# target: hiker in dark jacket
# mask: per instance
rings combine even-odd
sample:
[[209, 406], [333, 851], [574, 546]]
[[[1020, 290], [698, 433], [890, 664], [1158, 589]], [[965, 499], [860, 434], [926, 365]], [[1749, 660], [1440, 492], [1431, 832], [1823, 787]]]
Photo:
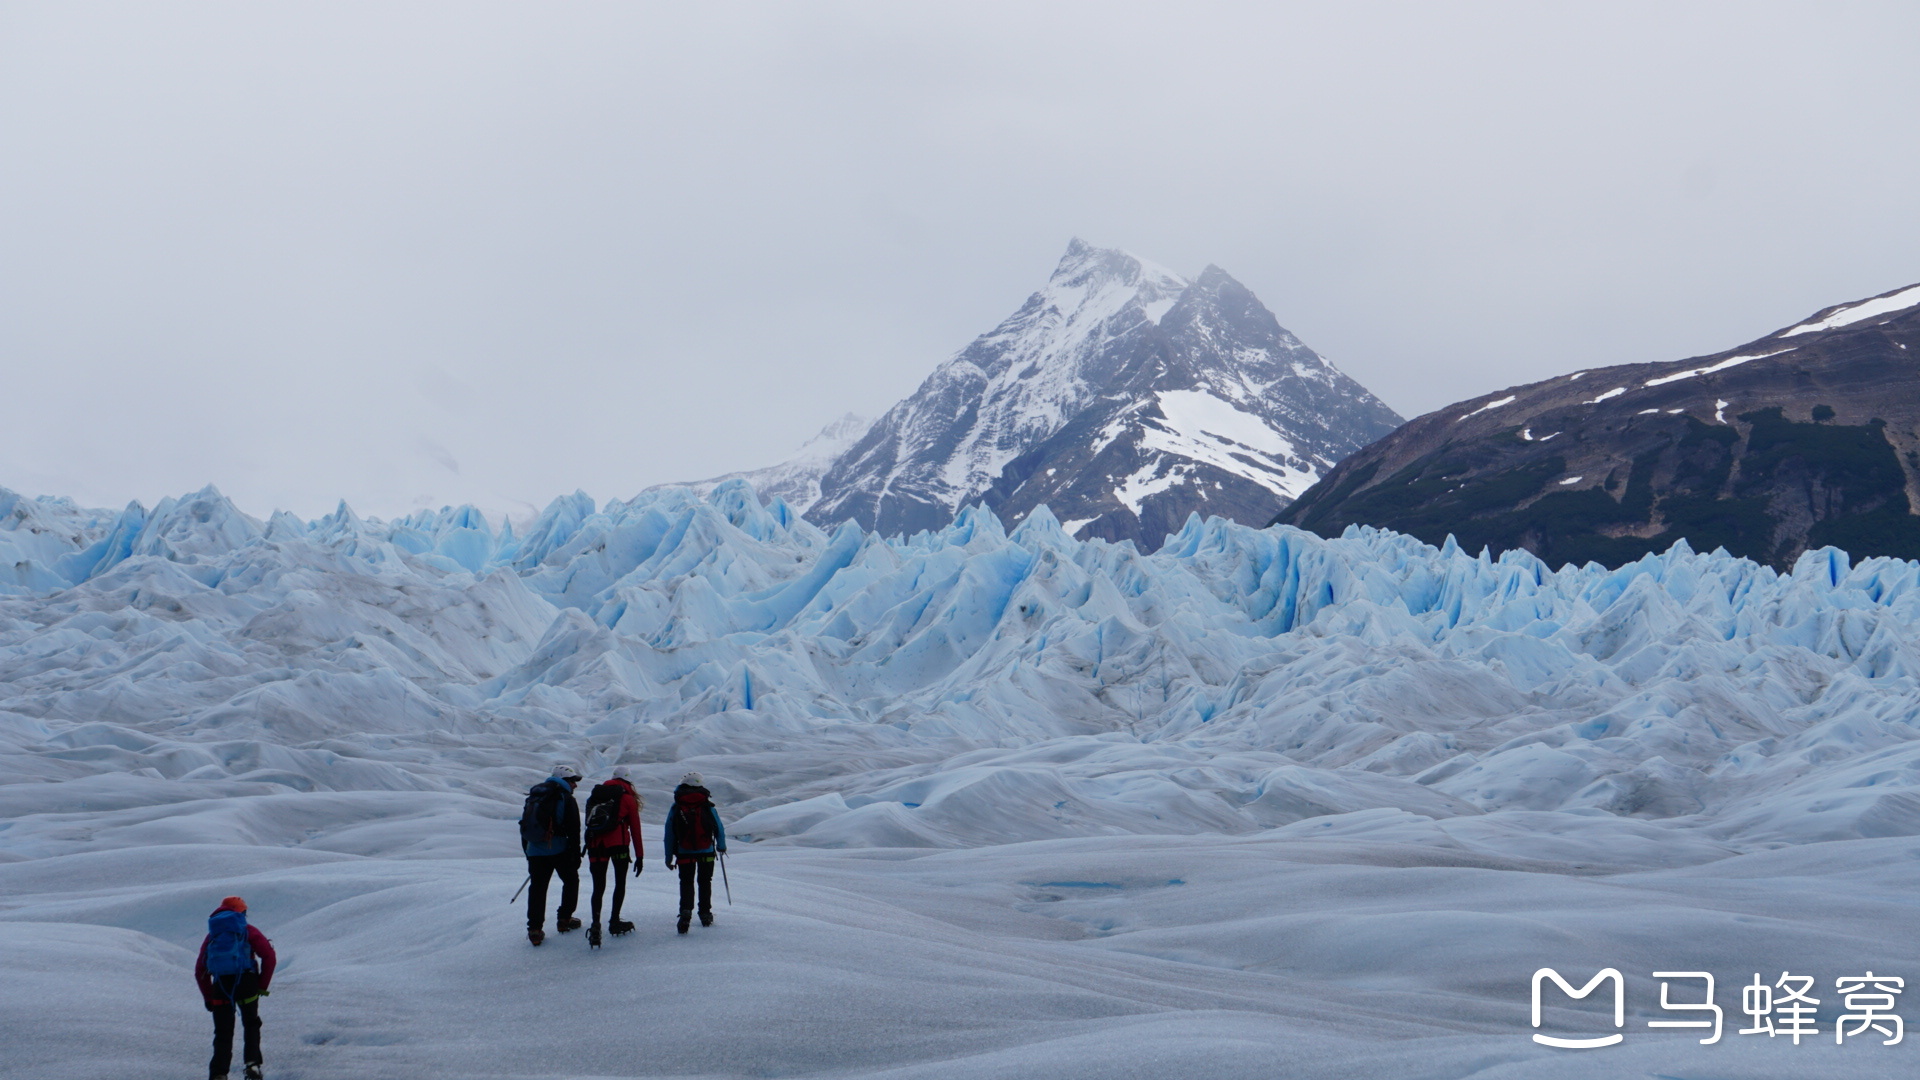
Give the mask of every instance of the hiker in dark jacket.
[[682, 935], [688, 932], [695, 903], [695, 891], [697, 882], [700, 920], [703, 927], [713, 925], [711, 882], [716, 854], [724, 855], [726, 851], [724, 828], [699, 772], [687, 772], [674, 793], [674, 804], [666, 816], [664, 836], [665, 861], [668, 869], [678, 868], [680, 877], [680, 901], [677, 928]]
[[[640, 872], [645, 857], [639, 816], [645, 802], [631, 785], [627, 766], [615, 767], [611, 779], [593, 790], [589, 797], [586, 824], [587, 855], [593, 883], [591, 902], [592, 916], [588, 931], [589, 942], [597, 946], [600, 942], [600, 914], [609, 865], [613, 873], [613, 890], [608, 930], [615, 935], [623, 935], [634, 930], [633, 924], [620, 918], [626, 887], [625, 879], [630, 856], [636, 875]], [[613, 804], [604, 810], [599, 809], [602, 801]], [[602, 816], [609, 823], [598, 828]]]
[[520, 826], [530, 879], [527, 914], [529, 942], [538, 947], [544, 940], [544, 914], [550, 878], [557, 873], [562, 883], [562, 894], [556, 913], [556, 931], [563, 933], [579, 928], [581, 924], [573, 915], [578, 900], [581, 847], [581, 812], [573, 794], [581, 775], [571, 767], [562, 765], [546, 780], [529, 791], [527, 805]]
[[258, 1080], [262, 1075], [258, 999], [267, 994], [278, 959], [270, 942], [258, 928], [247, 925], [247, 907], [242, 897], [228, 896], [209, 918], [209, 931], [202, 944], [195, 966], [195, 978], [206, 1007], [213, 1015], [215, 1028], [209, 1074], [212, 1080], [227, 1080], [230, 1070], [236, 1010], [240, 1016], [243, 1032], [243, 1061], [247, 1080]]

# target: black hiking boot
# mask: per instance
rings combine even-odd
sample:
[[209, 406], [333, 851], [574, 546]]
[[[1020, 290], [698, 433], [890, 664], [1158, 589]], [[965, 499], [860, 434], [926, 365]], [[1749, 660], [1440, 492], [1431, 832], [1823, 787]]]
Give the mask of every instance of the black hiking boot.
[[608, 932], [615, 936], [622, 936], [633, 931], [635, 927], [633, 923], [616, 918], [608, 923]]
[[596, 949], [601, 947], [602, 941], [602, 932], [600, 923], [596, 922], [589, 925], [586, 934], [586, 939], [590, 947]]
[[703, 927], [711, 927], [714, 922], [714, 916], [712, 912], [702, 912], [699, 916], [700, 922]]
[[688, 933], [690, 925], [690, 916], [687, 914], [683, 914], [678, 918], [677, 925], [677, 932], [683, 935]]
[[263, 1073], [261, 1063], [250, 1063], [245, 1066], [244, 1075], [244, 1080], [263, 1080]]
[[560, 933], [570, 932], [581, 927], [582, 923], [579, 919], [569, 916], [556, 918], [556, 931]]
[[528, 939], [533, 946], [538, 946], [542, 944], [545, 938], [543, 930], [539, 928], [529, 928], [528, 933]]

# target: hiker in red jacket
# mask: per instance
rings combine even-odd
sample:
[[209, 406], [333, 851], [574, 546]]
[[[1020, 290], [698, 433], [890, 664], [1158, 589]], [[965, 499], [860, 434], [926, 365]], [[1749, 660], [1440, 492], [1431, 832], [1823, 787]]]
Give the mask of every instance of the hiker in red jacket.
[[608, 929], [613, 935], [623, 935], [635, 929], [633, 924], [620, 918], [626, 887], [625, 877], [630, 857], [636, 876], [643, 869], [644, 849], [640, 828], [640, 814], [645, 802], [631, 785], [627, 766], [617, 766], [610, 780], [595, 787], [587, 799], [583, 832], [593, 885], [591, 900], [592, 921], [588, 931], [589, 944], [597, 948], [601, 942], [600, 912], [610, 862], [613, 873], [613, 891]]
[[195, 967], [195, 977], [206, 1007], [214, 1015], [215, 1031], [209, 1073], [211, 1080], [227, 1080], [230, 1066], [236, 1007], [244, 1027], [243, 1057], [246, 1080], [260, 1080], [262, 1072], [258, 999], [266, 995], [278, 960], [267, 936], [246, 921], [247, 904], [238, 896], [225, 897], [209, 919], [209, 931], [201, 947]]

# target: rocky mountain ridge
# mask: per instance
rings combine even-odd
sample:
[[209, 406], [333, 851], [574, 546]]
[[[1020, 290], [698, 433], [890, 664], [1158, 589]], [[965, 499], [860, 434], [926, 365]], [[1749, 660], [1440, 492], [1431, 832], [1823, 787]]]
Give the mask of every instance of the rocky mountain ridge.
[[1468, 550], [1525, 548], [1556, 565], [1593, 560], [1614, 567], [1684, 539], [1696, 550], [1721, 549], [1784, 569], [1807, 550], [1833, 544], [1855, 555], [1920, 556], [1920, 284], [1834, 307], [1734, 349], [1686, 360], [1591, 369], [1470, 399], [1423, 416], [1344, 461], [1273, 519], [1332, 537], [1354, 523], [1393, 529], [1438, 544], [1451, 534]]

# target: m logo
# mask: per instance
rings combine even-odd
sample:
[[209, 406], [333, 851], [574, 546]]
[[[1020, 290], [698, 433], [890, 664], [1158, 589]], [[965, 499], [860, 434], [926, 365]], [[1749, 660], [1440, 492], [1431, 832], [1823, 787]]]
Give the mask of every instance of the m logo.
[[[1624, 983], [1622, 975], [1617, 969], [1609, 967], [1601, 970], [1587, 983], [1577, 990], [1555, 970], [1550, 968], [1540, 968], [1532, 976], [1532, 1027], [1539, 1028], [1542, 1023], [1541, 989], [1543, 981], [1549, 979], [1572, 999], [1584, 999], [1606, 980], [1611, 979], [1614, 987], [1614, 1023], [1617, 1028], [1624, 1027]], [[1586, 1039], [1565, 1039], [1536, 1033], [1532, 1037], [1535, 1042], [1550, 1046], [1565, 1048], [1595, 1048], [1623, 1042], [1623, 1034], [1617, 1033], [1608, 1036]]]

